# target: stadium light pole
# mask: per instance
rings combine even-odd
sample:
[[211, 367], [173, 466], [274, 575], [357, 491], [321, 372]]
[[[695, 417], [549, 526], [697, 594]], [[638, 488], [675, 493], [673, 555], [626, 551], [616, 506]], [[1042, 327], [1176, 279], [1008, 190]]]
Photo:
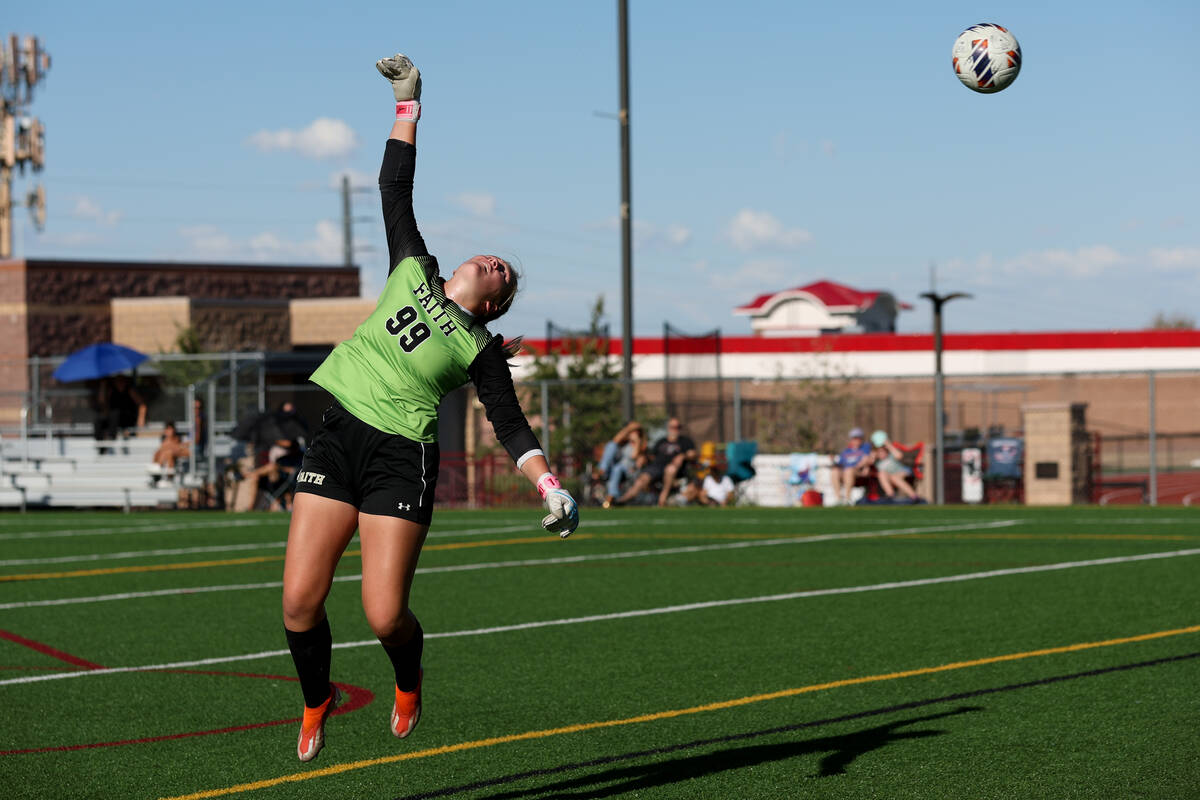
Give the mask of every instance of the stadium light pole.
[[632, 233], [630, 143], [629, 87], [628, 27], [628, 0], [618, 0], [620, 109], [619, 113], [621, 172], [621, 201], [620, 212], [622, 232], [622, 408], [625, 421], [634, 420], [632, 353], [633, 344], [632, 299]]
[[943, 343], [942, 308], [949, 301], [960, 298], [971, 298], [970, 294], [959, 292], [942, 295], [932, 291], [919, 295], [923, 298], [930, 300], [933, 305], [934, 342], [935, 362], [935, 419], [936, 459], [934, 472], [935, 488], [935, 505], [945, 504], [945, 479], [944, 426], [945, 422], [944, 405], [944, 384], [942, 366]]

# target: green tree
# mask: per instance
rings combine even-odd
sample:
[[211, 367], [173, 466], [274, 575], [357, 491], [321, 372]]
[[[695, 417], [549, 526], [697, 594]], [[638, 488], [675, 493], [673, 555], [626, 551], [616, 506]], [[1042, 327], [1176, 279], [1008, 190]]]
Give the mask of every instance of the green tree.
[[570, 381], [549, 384], [550, 440], [547, 444], [556, 471], [568, 476], [578, 474], [584, 465], [594, 460], [594, 449], [614, 434], [621, 426], [621, 397], [618, 368], [608, 357], [609, 340], [603, 324], [604, 305], [602, 295], [596, 301], [591, 311], [589, 326], [581, 335], [564, 339], [554, 350], [535, 356], [532, 374], [525, 380], [524, 387], [528, 392], [526, 407], [537, 414], [542, 407], [542, 381]]
[[819, 363], [811, 374], [794, 378], [779, 377], [781, 390], [776, 403], [761, 410], [754, 419], [755, 433], [761, 446], [765, 443], [768, 450], [775, 452], [836, 452], [840, 447], [846, 431], [860, 423], [860, 403], [850, 376], [826, 363]]
[[[156, 365], [168, 385], [183, 387], [196, 383], [214, 374], [218, 368], [218, 362], [205, 360], [159, 360]], [[203, 352], [198, 334], [193, 326], [177, 326], [177, 335], [175, 341], [176, 351], [182, 354], [194, 355]]]
[[1156, 313], [1151, 322], [1147, 327], [1156, 330], [1192, 330], [1196, 328], [1196, 317], [1183, 312], [1176, 312], [1168, 313], [1160, 311]]

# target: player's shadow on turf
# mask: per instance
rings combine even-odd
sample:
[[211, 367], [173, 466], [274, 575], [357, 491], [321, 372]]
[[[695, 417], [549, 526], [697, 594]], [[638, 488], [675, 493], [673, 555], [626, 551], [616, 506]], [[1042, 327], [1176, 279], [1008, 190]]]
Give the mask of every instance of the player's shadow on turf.
[[943, 735], [945, 730], [903, 730], [915, 725], [983, 709], [976, 706], [963, 706], [950, 711], [887, 723], [852, 733], [793, 742], [735, 748], [662, 761], [611, 769], [524, 790], [504, 792], [488, 796], [488, 800], [509, 800], [537, 796], [567, 797], [577, 800], [609, 797], [698, 778], [726, 771], [746, 768], [815, 753], [828, 753], [821, 759], [818, 772], [811, 778], [821, 778], [844, 774], [849, 766], [859, 757], [897, 742]]

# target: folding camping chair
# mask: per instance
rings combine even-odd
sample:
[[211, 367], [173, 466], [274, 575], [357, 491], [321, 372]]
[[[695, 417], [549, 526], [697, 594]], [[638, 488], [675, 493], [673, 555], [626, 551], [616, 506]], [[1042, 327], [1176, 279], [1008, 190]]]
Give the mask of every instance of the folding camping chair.
[[726, 444], [726, 473], [735, 484], [735, 504], [740, 503], [742, 485], [757, 474], [752, 462], [757, 452], [757, 441], [751, 440], [747, 441], [731, 441]]

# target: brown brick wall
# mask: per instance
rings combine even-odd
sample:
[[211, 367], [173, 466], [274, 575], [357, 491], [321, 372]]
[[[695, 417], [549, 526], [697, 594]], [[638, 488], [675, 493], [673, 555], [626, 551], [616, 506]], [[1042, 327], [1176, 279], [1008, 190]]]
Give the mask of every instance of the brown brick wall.
[[177, 264], [32, 260], [27, 262], [29, 274], [28, 298], [32, 302], [58, 305], [105, 304], [114, 297], [183, 296], [211, 299], [322, 297], [357, 297], [360, 290], [358, 268], [204, 264]]
[[100, 304], [82, 305], [54, 305], [42, 303], [30, 303], [27, 321], [28, 355], [48, 356], [65, 355], [90, 344], [112, 340], [111, 320], [108, 301]]
[[[24, 295], [30, 306], [27, 329], [30, 355], [64, 355], [88, 344], [113, 338], [109, 303], [115, 298], [188, 297], [204, 300], [246, 301], [259, 299], [282, 303], [290, 298], [329, 297], [357, 297], [360, 289], [358, 268], [207, 264], [98, 262], [43, 260], [24, 261], [27, 277]], [[206, 324], [206, 340], [225, 350], [290, 349], [285, 311], [281, 329], [277, 311], [262, 319], [236, 320], [236, 313], [210, 312]], [[259, 324], [267, 326], [265, 330], [256, 330]]]
[[204, 352], [240, 351], [244, 350], [285, 351], [291, 349], [289, 304], [287, 300], [248, 300], [237, 302], [192, 299], [191, 322]]

